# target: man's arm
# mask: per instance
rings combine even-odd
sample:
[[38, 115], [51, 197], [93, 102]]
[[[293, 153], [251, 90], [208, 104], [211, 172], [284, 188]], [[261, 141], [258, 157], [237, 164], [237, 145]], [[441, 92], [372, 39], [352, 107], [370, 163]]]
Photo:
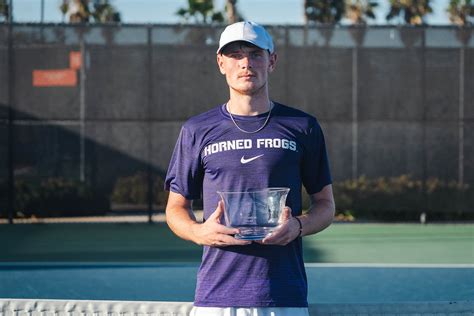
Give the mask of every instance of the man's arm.
[[178, 236], [183, 239], [191, 241], [199, 245], [216, 246], [221, 247], [233, 245], [246, 245], [251, 242], [235, 239], [232, 235], [238, 233], [238, 229], [232, 229], [220, 224], [220, 219], [223, 213], [223, 206], [221, 200], [214, 212], [204, 223], [198, 223], [192, 209], [192, 201], [187, 199], [180, 194], [170, 191], [166, 211], [166, 217], [167, 223], [173, 232]]
[[335, 212], [335, 205], [332, 188], [332, 185], [326, 185], [320, 192], [310, 195], [311, 205], [308, 212], [298, 217], [301, 221], [303, 230], [302, 232], [302, 236], [308, 235], [315, 234], [323, 230], [329, 226], [332, 222], [334, 218]]
[[[298, 217], [302, 225], [302, 232], [301, 236], [304, 236], [318, 233], [326, 228], [332, 223], [335, 212], [335, 204], [332, 189], [332, 185], [326, 185], [320, 192], [310, 195], [311, 203], [308, 212]], [[299, 222], [291, 216], [291, 211], [287, 208], [285, 216], [288, 220], [273, 234], [262, 241], [263, 244], [270, 244], [285, 245], [298, 237], [300, 230]]]

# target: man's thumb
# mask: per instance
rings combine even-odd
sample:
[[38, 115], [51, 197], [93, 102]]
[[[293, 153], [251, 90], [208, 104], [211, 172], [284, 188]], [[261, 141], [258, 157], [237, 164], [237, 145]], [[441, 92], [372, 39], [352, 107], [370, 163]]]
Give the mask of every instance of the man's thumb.
[[282, 212], [280, 216], [280, 222], [285, 222], [283, 221], [289, 220], [289, 219], [291, 216], [291, 212], [289, 207], [284, 207]]
[[224, 211], [224, 207], [223, 202], [224, 201], [220, 200], [215, 210], [211, 215], [209, 219], [218, 220], [219, 220], [222, 215]]

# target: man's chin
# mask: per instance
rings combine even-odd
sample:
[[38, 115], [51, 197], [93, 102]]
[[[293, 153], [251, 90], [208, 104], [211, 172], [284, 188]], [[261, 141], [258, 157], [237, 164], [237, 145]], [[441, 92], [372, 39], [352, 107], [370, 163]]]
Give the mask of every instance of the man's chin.
[[258, 87], [251, 85], [253, 86], [240, 87], [236, 87], [232, 90], [234, 90], [240, 94], [245, 95], [255, 95], [261, 92], [265, 85]]

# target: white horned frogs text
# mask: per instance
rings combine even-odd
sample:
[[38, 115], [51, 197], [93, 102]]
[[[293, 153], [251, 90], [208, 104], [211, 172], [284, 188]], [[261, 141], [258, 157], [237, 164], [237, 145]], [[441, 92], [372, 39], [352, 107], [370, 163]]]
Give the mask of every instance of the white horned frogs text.
[[214, 143], [206, 146], [203, 151], [203, 156], [207, 156], [215, 153], [232, 150], [237, 150], [257, 148], [257, 149], [264, 148], [279, 148], [293, 151], [297, 151], [296, 142], [287, 139], [271, 138], [263, 138], [254, 140], [250, 139], [242, 139], [223, 141]]

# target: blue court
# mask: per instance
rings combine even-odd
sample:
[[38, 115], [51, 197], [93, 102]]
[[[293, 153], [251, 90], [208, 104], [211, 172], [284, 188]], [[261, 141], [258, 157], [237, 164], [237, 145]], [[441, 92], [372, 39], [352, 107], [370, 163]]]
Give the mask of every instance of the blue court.
[[[86, 300], [169, 301], [189, 302], [193, 300], [195, 282], [198, 266], [194, 264], [175, 264], [151, 263], [143, 264], [119, 263], [115, 264], [105, 263], [5, 263], [0, 265], [0, 297], [6, 298]], [[309, 286], [309, 304], [335, 303], [343, 304], [445, 301], [472, 301], [474, 297], [474, 265], [410, 265], [306, 264]]]

